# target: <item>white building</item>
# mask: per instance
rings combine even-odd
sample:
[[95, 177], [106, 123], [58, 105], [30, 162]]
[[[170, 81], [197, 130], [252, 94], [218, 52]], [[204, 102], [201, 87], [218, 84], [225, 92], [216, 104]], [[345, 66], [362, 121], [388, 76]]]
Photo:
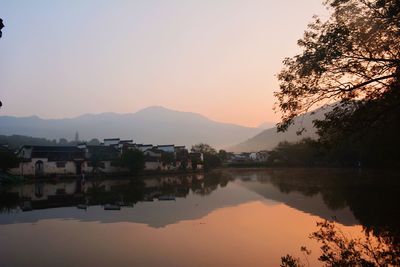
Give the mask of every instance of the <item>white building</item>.
[[23, 146], [17, 153], [17, 155], [21, 160], [18, 168], [11, 169], [10, 172], [16, 175], [45, 176], [43, 175], [75, 175], [81, 173], [81, 167], [82, 163], [85, 159], [85, 154], [83, 150], [72, 146]]

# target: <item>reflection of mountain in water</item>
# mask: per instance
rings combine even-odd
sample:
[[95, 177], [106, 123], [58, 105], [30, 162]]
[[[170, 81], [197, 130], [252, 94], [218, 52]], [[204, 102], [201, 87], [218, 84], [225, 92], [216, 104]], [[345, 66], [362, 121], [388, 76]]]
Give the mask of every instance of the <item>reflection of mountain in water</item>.
[[[293, 207], [319, 216], [323, 218], [326, 213], [315, 205], [321, 203], [326, 206], [332, 211], [339, 212], [338, 219], [343, 223], [352, 223], [352, 221], [346, 221], [352, 217], [357, 219], [362, 226], [377, 233], [384, 231], [390, 232], [390, 235], [400, 237], [400, 209], [396, 203], [400, 203], [400, 180], [397, 172], [380, 170], [371, 171], [333, 169], [305, 169], [301, 170], [295, 169], [279, 169], [261, 173], [257, 179], [262, 183], [272, 184], [282, 193], [288, 195], [281, 200]], [[323, 201], [316, 201], [312, 203], [306, 203], [312, 198], [319, 198]], [[298, 201], [294, 196], [298, 194], [302, 201]], [[351, 212], [353, 216], [347, 217], [347, 210]], [[340, 215], [341, 210], [345, 213]]]
[[330, 219], [335, 218], [341, 223], [345, 225], [354, 225], [359, 223], [348, 207], [346, 207], [334, 210], [328, 207], [325, 203], [321, 195], [317, 194], [312, 196], [307, 196], [298, 192], [292, 192], [288, 194], [281, 192], [277, 187], [270, 183], [261, 183], [257, 181], [249, 181], [241, 183], [243, 186], [265, 198], [280, 202], [298, 210], [314, 215], [318, 216], [324, 219]]
[[[86, 222], [98, 221], [100, 223], [131, 222], [138, 223], [143, 223], [155, 228], [162, 227], [185, 220], [192, 220], [202, 218], [214, 210], [225, 207], [232, 206], [255, 200], [260, 199], [256, 194], [252, 194], [237, 185], [232, 184], [227, 188], [221, 188], [206, 197], [190, 193], [185, 199], [176, 197], [176, 201], [165, 201], [139, 202], [133, 207], [124, 207], [119, 211], [106, 211], [100, 206], [91, 206], [86, 210], [80, 210], [75, 207], [56, 208], [52, 209], [35, 210], [30, 212], [20, 212], [11, 216], [0, 215], [0, 224], [23, 223], [32, 223], [46, 219], [71, 219]], [[236, 196], [232, 198], [232, 193]]]
[[[42, 184], [29, 184], [12, 188], [0, 194], [0, 224], [31, 223], [46, 219], [69, 219], [87, 222], [97, 221], [101, 223], [127, 222], [142, 223], [154, 227], [162, 227], [184, 220], [193, 220], [202, 218], [216, 209], [233, 206], [253, 201], [261, 201], [268, 205], [283, 203], [298, 210], [330, 220], [333, 215], [344, 225], [362, 224], [375, 230], [381, 227], [398, 228], [400, 215], [395, 203], [399, 203], [399, 182], [393, 184], [392, 180], [359, 174], [322, 170], [270, 170], [268, 171], [237, 171], [216, 173], [203, 176], [186, 176], [150, 178], [146, 179], [144, 184], [133, 183], [126, 180], [110, 180], [99, 183], [86, 183], [85, 188], [81, 188], [77, 182], [46, 183]], [[121, 211], [106, 211], [100, 206], [108, 203], [121, 203], [122, 207]], [[32, 211], [22, 212], [18, 206], [27, 201], [31, 203]], [[177, 201], [157, 201], [158, 196], [170, 196]], [[87, 210], [76, 209], [77, 203], [85, 203], [89, 205]]]
[[[131, 206], [125, 206], [119, 211], [106, 211], [98, 204], [103, 204], [110, 201], [110, 193], [118, 198], [113, 200], [124, 199], [121, 188], [129, 188], [129, 181], [108, 181], [104, 182], [105, 190], [100, 193], [101, 197], [96, 198], [97, 202], [93, 206], [89, 206], [87, 210], [80, 210], [75, 207], [73, 203], [67, 202], [67, 207], [47, 209], [41, 209], [25, 212], [15, 209], [13, 214], [0, 214], [0, 224], [25, 223], [32, 223], [46, 219], [72, 219], [87, 222], [97, 221], [101, 223], [128, 222], [142, 223], [154, 227], [163, 227], [184, 220], [191, 220], [201, 218], [213, 211], [220, 208], [237, 205], [256, 200], [261, 200], [262, 198], [256, 194], [248, 191], [242, 187], [232, 183], [222, 188], [219, 183], [224, 179], [206, 178], [200, 180], [201, 184], [181, 184], [183, 177], [175, 179], [171, 178], [167, 179], [150, 179], [145, 181], [147, 185], [142, 188], [141, 194], [143, 198]], [[54, 185], [47, 184], [43, 187], [45, 191], [53, 194], [61, 188], [69, 195], [73, 194], [74, 190], [74, 183], [62, 183]], [[37, 202], [43, 201], [43, 205], [51, 206], [47, 200], [41, 200], [50, 196], [43, 196], [39, 200], [34, 194], [34, 185], [16, 188], [19, 194], [24, 193], [25, 199], [30, 192], [34, 200], [32, 206], [38, 207]], [[165, 194], [170, 195], [176, 195], [176, 201], [141, 201], [149, 195], [157, 195], [161, 195]], [[93, 193], [88, 190], [89, 199]], [[189, 190], [181, 190], [186, 187]]]

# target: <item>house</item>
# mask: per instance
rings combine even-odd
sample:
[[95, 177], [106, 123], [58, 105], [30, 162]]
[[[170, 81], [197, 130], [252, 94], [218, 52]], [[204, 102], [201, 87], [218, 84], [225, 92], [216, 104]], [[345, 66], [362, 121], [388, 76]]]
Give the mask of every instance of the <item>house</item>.
[[189, 154], [188, 150], [184, 147], [186, 146], [175, 146], [175, 154], [176, 166], [181, 169], [185, 170], [185, 169], [189, 168], [189, 160], [190, 162]]
[[145, 159], [145, 170], [167, 170], [188, 169], [193, 168], [198, 169], [202, 169], [203, 157], [201, 153], [192, 153], [191, 156], [185, 146], [166, 145], [138, 144], [133, 143], [133, 140], [121, 140], [118, 138], [105, 139], [101, 145], [88, 145], [85, 143], [80, 143], [75, 146], [24, 146], [18, 151], [17, 155], [21, 160], [19, 166], [11, 170], [12, 174], [34, 176], [69, 175], [80, 175], [84, 173], [88, 174], [98, 172], [108, 174], [116, 174], [128, 172], [128, 169], [121, 166], [120, 158], [123, 152], [127, 149], [136, 149], [143, 152]]
[[11, 169], [10, 172], [17, 175], [43, 176], [50, 175], [73, 175], [80, 174], [82, 170], [81, 167], [82, 163], [85, 159], [85, 151], [74, 146], [23, 146], [17, 153], [17, 155], [21, 160], [18, 168]]
[[266, 162], [268, 159], [270, 155], [270, 151], [262, 150], [264, 151], [261, 151], [257, 152], [257, 156], [256, 160], [260, 162]]
[[262, 151], [255, 152], [251, 152], [249, 156], [250, 160], [260, 162], [266, 162], [268, 159], [270, 152], [265, 150]]
[[[243, 152], [241, 153], [235, 153], [231, 159], [230, 162], [247, 162], [252, 160], [251, 156], [252, 154], [253, 153]], [[254, 156], [255, 158], [255, 153]]]
[[145, 151], [143, 153], [145, 157], [145, 170], [157, 170], [161, 169], [161, 162], [162, 152], [164, 151], [158, 150], [159, 149], [152, 147], [154, 148], [148, 149]]
[[105, 140], [103, 142], [104, 146], [118, 146], [120, 141], [120, 138], [111, 138], [107, 139], [103, 139]]
[[170, 153], [174, 153], [175, 151], [175, 146], [173, 145], [157, 145], [157, 147], [156, 145], [157, 149], [162, 150], [164, 152]]
[[123, 172], [127, 170], [118, 165], [118, 160], [120, 157], [120, 152], [116, 146], [112, 145], [108, 146], [100, 145], [89, 145], [84, 148], [85, 154], [85, 160], [82, 166], [82, 171], [89, 173], [93, 172], [93, 168], [95, 167], [97, 171], [104, 173], [119, 173]]
[[134, 148], [135, 148], [143, 152], [154, 147], [153, 146], [152, 144], [134, 144]]
[[130, 145], [131, 145], [133, 144], [133, 140], [120, 140], [118, 144], [118, 148], [121, 149], [125, 146]]

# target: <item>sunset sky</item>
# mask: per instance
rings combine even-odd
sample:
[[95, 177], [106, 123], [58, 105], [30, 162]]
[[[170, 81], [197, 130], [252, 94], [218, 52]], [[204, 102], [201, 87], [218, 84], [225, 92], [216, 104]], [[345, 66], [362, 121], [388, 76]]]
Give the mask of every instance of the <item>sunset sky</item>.
[[0, 99], [3, 103], [0, 115], [30, 116], [35, 115], [45, 118], [73, 117], [86, 113], [99, 113], [106, 112], [129, 113], [150, 106], [159, 105], [173, 109], [200, 113], [216, 121], [228, 122], [249, 126], [256, 126], [265, 121], [276, 121], [280, 118], [272, 109], [274, 103], [273, 92], [278, 88], [275, 75], [281, 70], [283, 57], [291, 56], [298, 52], [296, 41], [300, 38], [314, 14], [326, 16], [327, 12], [321, 0], [251, 0], [208, 0], [188, 1], [184, 0], [96, 1], [67, 0], [63, 1], [32, 1], [0, 0], [0, 16], [4, 21], [3, 36], [0, 40]]

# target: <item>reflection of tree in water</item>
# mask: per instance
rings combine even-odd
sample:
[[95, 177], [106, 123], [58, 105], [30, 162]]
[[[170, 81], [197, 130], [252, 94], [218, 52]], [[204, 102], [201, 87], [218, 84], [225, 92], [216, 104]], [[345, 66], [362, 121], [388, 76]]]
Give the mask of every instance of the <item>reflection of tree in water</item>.
[[329, 172], [320, 172], [316, 170], [305, 170], [301, 172], [288, 170], [272, 171], [270, 182], [278, 187], [281, 192], [285, 193], [298, 192], [306, 196], [313, 196], [317, 194], [321, 194], [323, 200], [326, 205], [333, 210], [348, 206], [363, 227], [366, 232], [370, 231], [377, 236], [384, 236], [394, 238], [393, 241], [400, 244], [400, 209], [397, 207], [400, 202], [400, 181], [396, 175], [389, 173], [346, 171], [341, 171], [333, 170]]
[[[392, 236], [374, 236], [370, 233], [366, 232], [364, 237], [354, 238], [347, 234], [342, 232], [334, 222], [328, 221], [322, 221], [317, 223], [317, 230], [311, 234], [309, 238], [317, 241], [320, 245], [320, 253], [318, 260], [324, 263], [324, 266], [356, 266], [377, 267], [400, 266], [400, 246], [395, 241]], [[302, 267], [306, 266], [301, 259], [291, 255], [287, 255], [281, 258], [281, 267]], [[301, 250], [308, 263], [308, 257], [312, 252], [305, 247], [301, 247]]]
[[225, 187], [229, 182], [233, 180], [232, 176], [225, 173], [214, 172], [216, 173], [208, 173], [200, 178], [195, 174], [193, 175], [185, 175], [169, 177], [159, 177], [160, 186], [156, 187], [146, 187], [144, 181], [131, 181], [126, 184], [112, 186], [110, 190], [106, 190], [106, 187], [101, 183], [94, 183], [92, 187], [87, 189], [86, 196], [89, 200], [90, 205], [122, 202], [126, 205], [133, 205], [140, 201], [146, 200], [146, 196], [166, 195], [178, 197], [186, 197], [191, 191], [195, 194], [203, 195], [207, 195], [214, 191], [220, 187]]
[[19, 197], [17, 193], [8, 192], [4, 190], [0, 190], [0, 213], [10, 213], [16, 210], [18, 206], [19, 201]]
[[116, 185], [111, 187], [111, 190], [106, 190], [105, 186], [101, 184], [96, 184], [88, 189], [86, 193], [86, 197], [89, 201], [88, 205], [96, 205], [100, 204], [103, 205], [109, 203], [120, 203], [126, 205], [132, 205], [142, 200], [144, 195], [144, 185], [142, 182], [134, 181], [130, 181], [129, 183], [121, 185]]
[[226, 172], [220, 171], [215, 171], [213, 172], [205, 173], [203, 179], [199, 180], [197, 180], [195, 184], [194, 182], [192, 189], [193, 193], [205, 196], [210, 194], [214, 191], [220, 187], [222, 188], [227, 186], [229, 182], [234, 180], [234, 176], [233, 175]]

